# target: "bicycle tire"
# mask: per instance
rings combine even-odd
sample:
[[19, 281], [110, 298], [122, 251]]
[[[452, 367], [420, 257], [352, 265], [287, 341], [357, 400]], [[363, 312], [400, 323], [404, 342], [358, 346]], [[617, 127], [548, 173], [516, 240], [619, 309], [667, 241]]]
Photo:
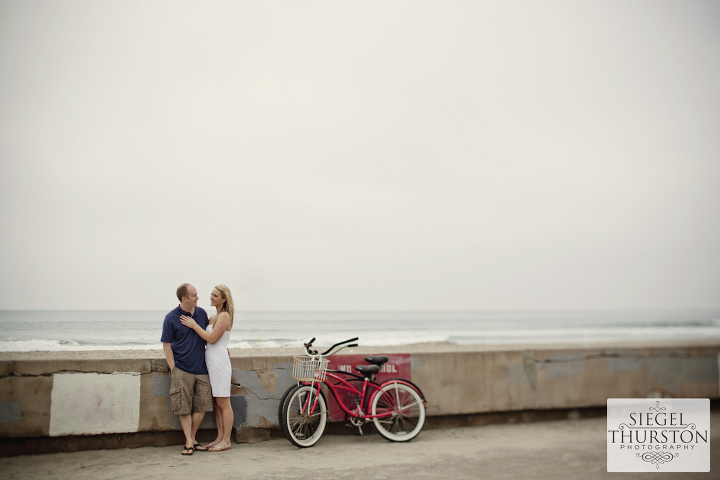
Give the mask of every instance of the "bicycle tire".
[[298, 385], [292, 385], [286, 390], [281, 399], [278, 406], [278, 423], [285, 437], [290, 440], [288, 432], [282, 419], [282, 414], [285, 404], [286, 400], [290, 393]]
[[[315, 445], [323, 434], [327, 421], [327, 409], [325, 400], [318, 388], [308, 385], [299, 385], [291, 390], [284, 402], [282, 414], [283, 430], [289, 441], [299, 448], [307, 448]], [[310, 414], [301, 411], [307, 409], [306, 403], [314, 404], [314, 409]], [[308, 394], [311, 396], [308, 403]], [[314, 402], [317, 395], [317, 403]]]
[[389, 381], [380, 387], [382, 388], [372, 397], [371, 410], [371, 415], [380, 415], [388, 412], [392, 412], [390, 416], [379, 418], [373, 418], [373, 422], [378, 433], [387, 440], [394, 442], [405, 442], [414, 439], [420, 432], [424, 425], [426, 415], [424, 402], [420, 393], [410, 385], [396, 381]]

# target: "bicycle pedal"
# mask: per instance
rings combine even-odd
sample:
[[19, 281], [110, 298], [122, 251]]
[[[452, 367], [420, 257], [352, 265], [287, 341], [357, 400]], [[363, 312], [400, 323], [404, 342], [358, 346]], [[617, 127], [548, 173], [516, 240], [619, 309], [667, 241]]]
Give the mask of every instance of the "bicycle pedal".
[[364, 435], [362, 430], [361, 426], [358, 426], [359, 435], [362, 436]]

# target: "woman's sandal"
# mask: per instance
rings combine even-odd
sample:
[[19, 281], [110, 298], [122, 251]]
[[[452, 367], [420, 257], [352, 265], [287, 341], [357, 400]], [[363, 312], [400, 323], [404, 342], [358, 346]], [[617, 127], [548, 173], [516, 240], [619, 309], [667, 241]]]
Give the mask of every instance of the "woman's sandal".
[[202, 445], [198, 443], [193, 446], [193, 447], [195, 451], [197, 451], [204, 452], [208, 450], [208, 447], [206, 446], [202, 446]]
[[216, 452], [225, 451], [231, 449], [231, 447], [230, 446], [226, 447], [219, 447], [216, 445], [213, 446], [208, 448], [207, 451], [210, 452]]
[[194, 447], [189, 447], [185, 446], [181, 453], [181, 454], [185, 456], [189, 456], [193, 454], [194, 452]]

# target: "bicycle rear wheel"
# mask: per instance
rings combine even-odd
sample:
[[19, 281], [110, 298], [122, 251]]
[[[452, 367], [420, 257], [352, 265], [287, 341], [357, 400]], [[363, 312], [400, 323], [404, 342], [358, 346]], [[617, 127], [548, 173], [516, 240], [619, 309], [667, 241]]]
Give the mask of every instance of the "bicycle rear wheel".
[[409, 385], [402, 383], [391, 381], [381, 387], [372, 399], [371, 408], [372, 415], [381, 415], [381, 418], [372, 418], [378, 433], [389, 441], [398, 442], [410, 441], [418, 435], [424, 426], [425, 416], [425, 408], [423, 400], [419, 393]]
[[299, 385], [288, 394], [284, 402], [282, 414], [283, 430], [289, 440], [298, 447], [305, 448], [313, 446], [322, 437], [327, 420], [327, 411], [325, 399], [318, 389], [307, 385]]

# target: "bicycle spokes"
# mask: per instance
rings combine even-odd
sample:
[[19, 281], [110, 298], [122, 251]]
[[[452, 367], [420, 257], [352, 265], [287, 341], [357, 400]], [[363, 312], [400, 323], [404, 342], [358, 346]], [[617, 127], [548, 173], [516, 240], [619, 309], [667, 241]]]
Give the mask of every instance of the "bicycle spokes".
[[405, 384], [394, 382], [383, 386], [382, 391], [375, 397], [372, 407], [372, 414], [378, 416], [374, 420], [378, 432], [389, 440], [394, 441], [406, 441], [412, 439], [420, 432], [424, 423], [425, 415], [424, 403], [417, 391]]

